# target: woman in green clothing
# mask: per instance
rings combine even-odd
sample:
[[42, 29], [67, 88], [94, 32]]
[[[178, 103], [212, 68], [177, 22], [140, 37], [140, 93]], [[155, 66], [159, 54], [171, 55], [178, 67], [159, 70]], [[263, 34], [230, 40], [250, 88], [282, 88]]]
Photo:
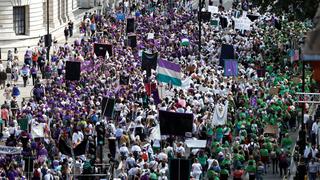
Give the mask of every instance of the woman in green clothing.
[[290, 138], [288, 132], [282, 140], [281, 143], [281, 147], [287, 150], [290, 150], [292, 145], [292, 139]]
[[226, 166], [221, 166], [220, 176], [220, 180], [228, 180], [228, 178], [230, 174], [227, 168], [224, 167]]
[[221, 141], [223, 137], [223, 130], [221, 126], [218, 126], [216, 130], [216, 137], [215, 137], [218, 142], [222, 142]]
[[256, 166], [254, 162], [255, 161], [250, 161], [249, 160], [248, 165], [246, 168], [246, 173], [250, 174], [249, 175], [249, 180], [255, 180], [256, 174]]
[[207, 167], [207, 163], [208, 157], [203, 151], [200, 151], [199, 154], [198, 158], [197, 158], [202, 167], [202, 168], [204, 172], [207, 168], [206, 165]]

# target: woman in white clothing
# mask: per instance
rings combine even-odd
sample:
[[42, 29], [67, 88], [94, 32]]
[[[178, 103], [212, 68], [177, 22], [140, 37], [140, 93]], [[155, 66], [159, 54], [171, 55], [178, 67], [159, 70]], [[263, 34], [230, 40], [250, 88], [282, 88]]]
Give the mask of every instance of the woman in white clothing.
[[202, 175], [202, 167], [198, 160], [199, 159], [195, 159], [195, 161], [192, 165], [192, 170], [191, 175], [197, 180], [201, 179], [200, 178], [201, 173]]

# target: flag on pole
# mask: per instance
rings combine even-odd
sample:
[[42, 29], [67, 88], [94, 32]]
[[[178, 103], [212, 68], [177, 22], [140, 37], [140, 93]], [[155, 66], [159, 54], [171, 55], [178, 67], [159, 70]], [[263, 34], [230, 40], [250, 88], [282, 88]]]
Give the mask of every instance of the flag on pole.
[[238, 74], [238, 64], [237, 60], [230, 59], [232, 60], [224, 60], [224, 75], [227, 76], [237, 76]]
[[185, 38], [184, 37], [181, 41], [181, 45], [184, 46], [189, 46], [190, 44], [189, 39]]
[[226, 124], [227, 120], [228, 108], [228, 103], [229, 103], [227, 99], [224, 103], [225, 104], [216, 104], [213, 115], [212, 124], [214, 126], [218, 125], [222, 125]]
[[181, 78], [181, 70], [180, 65], [164, 60], [159, 60], [158, 63], [158, 69], [157, 79], [159, 82], [168, 83], [176, 86], [180, 86], [182, 85]]

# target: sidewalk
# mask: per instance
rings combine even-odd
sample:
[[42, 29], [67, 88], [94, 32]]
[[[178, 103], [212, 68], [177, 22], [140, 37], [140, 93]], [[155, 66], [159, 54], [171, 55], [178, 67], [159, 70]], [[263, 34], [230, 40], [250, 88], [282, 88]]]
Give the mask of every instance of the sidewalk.
[[[31, 92], [33, 88], [32, 81], [31, 77], [30, 79], [29, 77], [29, 84], [25, 87], [23, 87], [23, 80], [21, 76], [19, 76], [18, 82], [14, 83], [12, 81], [12, 85], [15, 84], [17, 85], [20, 91], [20, 95], [17, 99], [19, 107], [21, 106], [21, 101], [22, 103], [23, 98], [26, 98], [27, 99], [31, 97]], [[77, 19], [79, 20], [75, 21], [75, 26], [74, 24], [75, 30], [73, 36], [68, 38], [68, 43], [73, 43], [76, 39], [80, 38], [80, 33], [77, 27], [78, 27], [79, 24], [82, 18], [82, 17], [87, 10], [85, 11], [82, 12], [84, 13], [79, 14], [79, 15]], [[26, 47], [25, 48], [21, 48], [21, 50], [19, 50], [19, 64], [20, 68], [22, 67], [23, 63], [23, 55], [25, 51]], [[60, 35], [56, 38], [58, 41], [57, 45], [64, 45], [65, 43], [64, 36], [62, 32], [62, 35]], [[5, 100], [4, 95], [3, 97], [4, 91], [4, 89], [0, 89], [0, 104], [3, 104]], [[4, 61], [3, 63], [5, 67], [6, 65], [7, 61]], [[4, 52], [2, 55], [6, 60], [7, 55], [3, 56]], [[90, 10], [94, 11], [96, 9], [90, 9]], [[52, 54], [52, 49], [54, 48], [51, 48], [51, 52]], [[43, 82], [43, 80], [40, 81]]]

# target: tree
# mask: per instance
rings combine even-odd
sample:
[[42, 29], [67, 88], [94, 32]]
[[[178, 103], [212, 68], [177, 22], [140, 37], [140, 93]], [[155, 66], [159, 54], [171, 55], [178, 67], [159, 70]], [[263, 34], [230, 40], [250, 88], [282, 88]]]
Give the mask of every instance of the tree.
[[284, 13], [289, 14], [289, 19], [292, 20], [299, 20], [312, 19], [314, 16], [317, 10], [317, 8], [320, 2], [320, 0], [255, 0], [254, 3], [259, 6], [260, 6], [260, 11], [263, 13], [269, 11], [274, 13], [277, 15], [283, 15]]

